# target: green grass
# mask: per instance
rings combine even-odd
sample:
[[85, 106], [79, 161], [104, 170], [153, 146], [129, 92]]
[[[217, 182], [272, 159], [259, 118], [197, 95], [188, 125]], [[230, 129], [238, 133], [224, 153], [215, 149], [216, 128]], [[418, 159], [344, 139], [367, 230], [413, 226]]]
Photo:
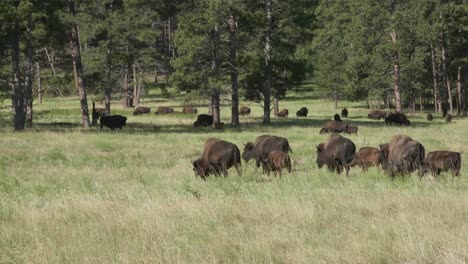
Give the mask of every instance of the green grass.
[[[274, 119], [271, 127], [260, 126], [262, 110], [255, 103], [242, 102], [252, 107], [252, 117], [241, 118], [242, 125], [239, 129], [228, 127], [224, 130], [196, 129], [192, 126], [195, 116], [178, 114], [167, 116], [150, 115], [133, 117], [130, 109], [122, 109], [119, 102], [113, 102], [114, 113], [128, 115], [128, 126], [122, 131], [100, 130], [96, 128], [85, 130], [80, 128], [77, 98], [46, 98], [44, 105], [35, 105], [35, 128], [21, 133], [12, 132], [9, 111], [0, 111], [0, 217], [0, 263], [107, 263], [122, 262], [199, 263], [203, 262], [298, 263], [468, 263], [468, 166], [464, 159], [468, 149], [468, 119], [458, 118], [446, 125], [440, 117], [428, 124], [424, 114], [409, 115], [414, 126], [410, 128], [388, 127], [379, 122], [366, 119], [368, 110], [358, 103], [341, 102], [351, 111], [349, 121], [359, 126], [359, 134], [347, 136], [359, 147], [374, 146], [389, 141], [394, 134], [405, 133], [420, 141], [428, 151], [443, 149], [462, 152], [462, 176], [456, 179], [446, 173], [437, 178], [426, 177], [421, 180], [415, 175], [392, 180], [377, 168], [364, 172], [356, 168], [351, 170], [350, 177], [333, 174], [315, 165], [315, 145], [325, 141], [326, 136], [318, 133], [323, 122], [337, 113], [332, 102], [321, 100], [313, 94], [293, 93], [279, 104], [289, 109], [292, 117], [301, 106], [309, 107], [309, 118]], [[242, 149], [244, 144], [265, 133], [288, 137], [292, 148], [293, 172], [281, 178], [268, 177], [256, 171], [253, 163], [243, 164], [243, 175], [239, 178], [233, 169], [227, 178], [210, 178], [205, 182], [194, 176], [190, 162], [199, 157], [205, 140], [210, 137], [218, 137], [235, 143]], [[155, 108], [160, 105], [174, 106], [180, 112], [184, 96], [162, 97], [158, 94], [145, 100], [145, 105]], [[222, 121], [229, 123], [230, 109], [226, 105], [222, 110]], [[72, 123], [66, 126], [50, 125], [56, 122]], [[199, 113], [207, 113], [207, 107], [199, 107]], [[201, 100], [193, 103], [200, 105], [206, 103]]]

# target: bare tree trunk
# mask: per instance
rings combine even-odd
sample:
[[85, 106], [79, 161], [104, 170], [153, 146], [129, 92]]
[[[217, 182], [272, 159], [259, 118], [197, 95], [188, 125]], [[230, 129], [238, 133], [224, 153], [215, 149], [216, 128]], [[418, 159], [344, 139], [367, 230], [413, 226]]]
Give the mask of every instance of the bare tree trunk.
[[232, 125], [237, 126], [239, 125], [239, 104], [238, 81], [238, 72], [236, 60], [237, 42], [237, 38], [236, 33], [237, 23], [234, 16], [231, 14], [229, 19], [230, 33], [229, 38], [230, 52], [229, 57], [229, 61], [231, 65], [230, 71], [231, 75], [231, 81], [232, 99], [231, 122]]
[[139, 92], [138, 77], [138, 73], [137, 69], [136, 64], [133, 64], [133, 86], [134, 84], [133, 91], [133, 101], [132, 99], [133, 106], [135, 106], [139, 104]]
[[97, 123], [98, 115], [95, 109], [95, 103], [93, 100], [92, 105], [92, 124], [94, 127]]
[[273, 104], [274, 116], [277, 117], [278, 117], [279, 109], [279, 101], [277, 97], [273, 97]]
[[106, 115], [110, 115], [111, 98], [112, 90], [112, 41], [112, 37], [108, 35], [108, 39], [106, 47], [106, 59], [105, 86], [105, 90], [104, 88], [105, 96], [105, 111]]
[[32, 35], [32, 22], [33, 21], [29, 20], [26, 29], [26, 56], [25, 79], [25, 97], [26, 127], [31, 128], [33, 123], [33, 72], [33, 58]]
[[[219, 78], [219, 47], [220, 39], [219, 30], [219, 26], [216, 22], [212, 34], [213, 42], [212, 67], [212, 74], [214, 78]], [[213, 127], [216, 127], [220, 122], [220, 93], [218, 87], [212, 89], [211, 94], [211, 98], [213, 121]]]
[[208, 113], [209, 115], [213, 115], [214, 99], [213, 94], [212, 96], [212, 92], [210, 92], [210, 101], [208, 107]]
[[265, 10], [266, 14], [267, 24], [265, 35], [265, 85], [263, 93], [264, 99], [264, 103], [263, 107], [264, 112], [263, 119], [263, 124], [268, 125], [270, 124], [270, 101], [272, 81], [272, 63], [271, 59], [272, 51], [272, 39], [271, 39], [273, 23], [273, 5], [271, 0], [266, 0], [266, 6]]
[[128, 93], [129, 87], [128, 74], [129, 76], [128, 66], [125, 66], [124, 74], [123, 79], [123, 101], [122, 99], [123, 104], [123, 108], [128, 108], [129, 104], [129, 97]]
[[213, 106], [212, 110], [213, 114], [213, 127], [215, 128], [220, 122], [220, 94], [218, 89], [213, 89], [212, 92], [212, 98]]
[[44, 49], [44, 50], [48, 60], [48, 62], [52, 71], [52, 76], [54, 77], [56, 76], [56, 72], [54, 66], [54, 61], [53, 52], [51, 56], [51, 53], [50, 55], [47, 48]]
[[20, 29], [19, 22], [15, 20], [14, 27], [14, 35], [12, 38], [12, 62], [14, 77], [14, 82], [12, 88], [12, 108], [14, 127], [14, 131], [21, 131], [25, 129], [25, 125], [26, 115], [24, 107], [24, 92], [23, 83], [20, 65], [19, 59], [20, 55]]
[[423, 101], [422, 96], [419, 96], [419, 102], [420, 108], [420, 112], [423, 112], [424, 110]]
[[457, 113], [460, 115], [462, 111], [462, 88], [461, 77], [462, 67], [459, 65], [457, 68], [457, 93], [458, 97], [457, 102]]
[[[80, 96], [80, 103], [82, 118], [82, 125], [86, 128], [90, 128], [90, 123], [88, 110], [86, 90], [85, 82], [83, 76], [83, 69], [81, 59], [81, 54], [79, 46], [78, 31], [78, 27], [75, 23], [71, 27], [70, 42], [71, 46], [71, 50], [75, 80], [75, 84]], [[75, 0], [70, 0], [68, 2], [71, 15], [74, 17], [76, 16], [75, 4]]]
[[42, 104], [43, 100], [42, 98], [43, 98], [42, 84], [41, 77], [41, 72], [40, 63], [38, 62], [36, 62], [37, 80], [38, 92], [38, 99], [40, 104]]
[[463, 113], [466, 117], [468, 110], [468, 65], [466, 64], [465, 63], [464, 72], [464, 100], [463, 109], [464, 107]]
[[440, 112], [441, 109], [438, 106], [439, 99], [438, 96], [438, 86], [437, 88], [438, 81], [436, 67], [435, 53], [435, 49], [434, 49], [431, 44], [431, 50], [432, 64], [433, 80], [434, 90], [433, 88], [434, 98], [434, 105], [435, 111], [436, 113]]
[[453, 113], [453, 106], [451, 90], [450, 78], [449, 77], [446, 64], [446, 55], [445, 40], [445, 36], [444, 32], [441, 32], [441, 54], [442, 74], [446, 85], [447, 95], [446, 100], [447, 98], [450, 109], [450, 113]]
[[402, 109], [401, 101], [400, 80], [400, 68], [399, 61], [398, 42], [397, 33], [395, 29], [391, 34], [392, 41], [394, 45], [394, 68], [393, 73], [394, 87], [394, 91], [396, 103], [396, 111], [401, 113]]

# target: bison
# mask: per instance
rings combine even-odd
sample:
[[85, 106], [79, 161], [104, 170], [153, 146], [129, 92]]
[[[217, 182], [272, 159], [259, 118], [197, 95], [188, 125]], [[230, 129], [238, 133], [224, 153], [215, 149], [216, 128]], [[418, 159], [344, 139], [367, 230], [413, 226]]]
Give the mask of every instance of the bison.
[[307, 117], [308, 113], [308, 109], [305, 107], [300, 108], [296, 113], [296, 116], [299, 117]]
[[358, 130], [358, 127], [356, 126], [347, 126], [345, 130], [344, 129], [344, 133], [351, 134], [357, 134]]
[[383, 159], [383, 155], [381, 151], [377, 148], [368, 147], [364, 147], [359, 149], [359, 150], [355, 155], [353, 159], [350, 164], [351, 168], [357, 165], [361, 167], [362, 169], [366, 171], [369, 167], [373, 166], [377, 167], [382, 163]]
[[232, 143], [216, 138], [209, 138], [205, 143], [202, 154], [201, 158], [198, 159], [192, 162], [193, 169], [197, 175], [206, 181], [206, 177], [212, 174], [219, 177], [222, 173], [225, 176], [229, 175], [227, 170], [234, 166], [239, 176], [241, 176], [241, 164], [240, 151], [236, 145]]
[[348, 128], [348, 124], [344, 122], [336, 121], [327, 121], [324, 126], [320, 131], [320, 134], [329, 133], [341, 133], [347, 130]]
[[380, 110], [375, 110], [371, 111], [368, 115], [369, 120], [370, 119], [379, 120], [386, 117], [389, 114], [384, 111]]
[[396, 135], [389, 143], [380, 145], [380, 149], [382, 153], [383, 157], [382, 167], [393, 177], [398, 174], [404, 175], [412, 172], [416, 170], [421, 170], [421, 165], [424, 159], [425, 155], [425, 148], [417, 141], [405, 135]]
[[133, 115], [140, 115], [150, 113], [150, 108], [148, 107], [143, 106], [139, 106], [134, 110]]
[[288, 109], [283, 109], [278, 113], [278, 117], [288, 117], [289, 112]]
[[197, 114], [197, 108], [189, 106], [184, 106], [182, 112], [182, 113], [187, 114]]
[[427, 119], [428, 121], [432, 121], [433, 119], [433, 117], [431, 113], [428, 113], [427, 115]]
[[112, 130], [113, 130], [117, 128], [122, 129], [126, 124], [127, 117], [120, 115], [112, 115], [110, 116], [104, 116], [100, 118], [100, 129], [102, 129], [104, 125]]
[[334, 121], [342, 122], [340, 121], [342, 121], [339, 114], [335, 114], [334, 117]]
[[242, 116], [250, 116], [251, 110], [250, 108], [245, 106], [241, 106], [239, 110], [239, 114]]
[[350, 164], [354, 157], [356, 149], [355, 145], [352, 141], [337, 134], [332, 134], [329, 138], [327, 142], [321, 144], [316, 147], [317, 151], [317, 157], [316, 162], [320, 170], [325, 164], [330, 171], [335, 171], [340, 174], [343, 170], [343, 166], [345, 168], [347, 177], [349, 174]]
[[155, 113], [156, 114], [169, 114], [174, 113], [174, 109], [170, 107], [160, 106]]
[[267, 159], [265, 161], [265, 168], [268, 175], [269, 175], [271, 171], [274, 171], [275, 176], [276, 176], [278, 172], [280, 177], [282, 176], [282, 168], [286, 168], [290, 174], [292, 168], [291, 165], [291, 161], [289, 156], [288, 153], [280, 151], [272, 151], [269, 155]]
[[201, 114], [199, 115], [198, 115], [197, 119], [194, 123], [194, 127], [198, 127], [200, 126], [204, 127], [211, 126], [213, 123], [213, 117], [210, 115], [205, 114]]
[[446, 123], [451, 123], [452, 119], [452, 115], [451, 114], [447, 114], [445, 117]]
[[402, 125], [406, 126], [410, 126], [411, 124], [411, 123], [404, 114], [400, 113], [393, 113], [385, 117], [385, 124], [390, 125], [397, 125], [402, 126]]
[[341, 117], [342, 116], [345, 118], [349, 117], [348, 116], [348, 110], [345, 108], [344, 108], [341, 113]]
[[247, 163], [251, 159], [255, 159], [257, 169], [261, 164], [264, 172], [266, 171], [265, 162], [271, 152], [275, 151], [279, 151], [287, 153], [292, 151], [289, 144], [288, 140], [286, 138], [268, 135], [264, 135], [257, 137], [255, 143], [249, 142], [245, 144], [244, 150], [242, 156], [242, 157]]
[[428, 172], [431, 172], [433, 176], [439, 175], [443, 171], [447, 171], [452, 170], [452, 175], [456, 176], [460, 176], [461, 161], [461, 157], [460, 153], [456, 152], [448, 151], [435, 151], [429, 153], [425, 159], [422, 164], [421, 176]]

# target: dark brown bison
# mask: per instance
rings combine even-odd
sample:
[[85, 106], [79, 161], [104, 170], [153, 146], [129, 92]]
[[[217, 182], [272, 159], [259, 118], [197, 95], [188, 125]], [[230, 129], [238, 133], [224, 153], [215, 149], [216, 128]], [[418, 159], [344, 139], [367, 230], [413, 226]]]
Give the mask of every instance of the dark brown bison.
[[160, 106], [155, 113], [156, 114], [160, 114], [164, 115], [165, 114], [169, 114], [174, 113], [174, 109], [170, 107]]
[[283, 109], [278, 113], [278, 117], [288, 117], [289, 112], [288, 109]]
[[100, 119], [100, 129], [102, 129], [104, 125], [112, 130], [113, 130], [117, 128], [122, 129], [126, 124], [127, 117], [120, 115], [113, 115], [111, 116], [102, 116]]
[[241, 106], [239, 110], [239, 114], [242, 116], [250, 116], [251, 110], [250, 108], [245, 106]]
[[280, 177], [282, 176], [282, 170], [283, 168], [287, 169], [290, 174], [292, 168], [291, 165], [291, 161], [289, 156], [288, 153], [287, 153], [280, 151], [272, 151], [269, 155], [265, 162], [265, 167], [266, 171], [269, 175], [271, 171], [274, 171], [275, 176], [276, 176], [278, 172]]
[[428, 121], [432, 121], [433, 119], [433, 117], [431, 113], [428, 113], [427, 115], [427, 119]]
[[334, 117], [334, 121], [342, 122], [340, 121], [342, 121], [339, 114], [335, 114]]
[[341, 113], [341, 117], [342, 116], [345, 118], [349, 117], [348, 116], [348, 110], [345, 108], [344, 108]]
[[317, 157], [316, 162], [319, 169], [326, 165], [330, 171], [335, 171], [340, 174], [345, 167], [347, 177], [349, 174], [350, 164], [354, 157], [356, 149], [355, 145], [352, 141], [337, 134], [333, 134], [329, 137], [328, 141], [317, 146]]
[[446, 122], [447, 123], [451, 123], [452, 121], [452, 115], [451, 114], [447, 114], [445, 118]]
[[292, 151], [289, 144], [288, 140], [286, 138], [268, 135], [264, 135], [257, 137], [255, 143], [249, 142], [245, 144], [244, 150], [242, 156], [242, 157], [247, 163], [251, 159], [255, 159], [257, 169], [262, 164], [263, 171], [266, 172], [265, 162], [271, 152], [275, 151], [279, 151], [287, 153]]
[[214, 138], [209, 138], [206, 142], [204, 146], [201, 158], [198, 159], [192, 162], [193, 169], [197, 175], [204, 179], [211, 174], [218, 176], [222, 174], [227, 177], [228, 174], [228, 169], [234, 166], [240, 177], [241, 175], [241, 163], [240, 152], [238, 148], [235, 144], [220, 139]]
[[197, 112], [197, 108], [189, 106], [184, 106], [182, 112], [182, 113], [187, 114], [196, 114]]
[[148, 114], [150, 113], [150, 108], [148, 107], [143, 106], [139, 106], [134, 110], [133, 115], [137, 115]]
[[383, 157], [382, 167], [393, 177], [399, 174], [403, 175], [408, 174], [417, 170], [421, 170], [421, 165], [424, 159], [425, 155], [425, 150], [423, 146], [417, 141], [405, 135], [397, 135], [387, 144], [381, 144], [380, 147]]
[[352, 167], [356, 166], [356, 165], [360, 166], [363, 170], [367, 170], [369, 166], [370, 167], [373, 166], [377, 167], [381, 164], [383, 160], [383, 156], [381, 151], [377, 148], [368, 147], [364, 147], [359, 149], [359, 150], [355, 155], [350, 165]]
[[344, 129], [344, 133], [351, 134], [357, 134], [358, 130], [358, 127], [356, 126], [347, 126], [345, 130]]
[[320, 131], [320, 134], [329, 133], [341, 133], [347, 130], [348, 126], [348, 124], [344, 122], [336, 121], [327, 121], [324, 126]]
[[210, 115], [205, 114], [201, 114], [199, 115], [198, 115], [197, 119], [194, 123], [194, 127], [198, 127], [200, 126], [204, 127], [211, 126], [213, 123], [213, 117]]
[[393, 114], [389, 114], [386, 118], [385, 116], [385, 123], [388, 125], [397, 125], [402, 126], [402, 125], [406, 126], [410, 126], [411, 124], [411, 123], [404, 114], [400, 113], [391, 113]]
[[435, 151], [429, 153], [423, 162], [422, 167], [421, 176], [428, 172], [431, 172], [433, 176], [439, 175], [443, 171], [447, 171], [452, 170], [452, 175], [456, 176], [460, 176], [461, 161], [461, 157], [460, 153], [456, 152], [448, 151]]
[[299, 117], [307, 117], [308, 113], [308, 109], [305, 107], [300, 108], [296, 113], [296, 116]]
[[368, 114], [368, 118], [370, 119], [379, 120], [386, 117], [388, 115], [385, 111], [379, 110], [373, 110]]

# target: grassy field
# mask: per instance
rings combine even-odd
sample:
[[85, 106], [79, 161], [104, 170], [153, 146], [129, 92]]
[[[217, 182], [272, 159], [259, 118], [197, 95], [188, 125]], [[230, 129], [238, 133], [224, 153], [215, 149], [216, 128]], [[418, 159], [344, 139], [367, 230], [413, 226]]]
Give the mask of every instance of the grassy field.
[[[0, 259], [0, 263], [215, 263], [464, 263], [468, 262], [468, 146], [468, 119], [458, 118], [446, 125], [440, 117], [428, 124], [424, 114], [408, 115], [413, 124], [411, 128], [388, 127], [381, 122], [367, 120], [368, 110], [358, 103], [340, 103], [340, 107], [347, 106], [350, 112], [348, 121], [359, 126], [359, 134], [347, 136], [359, 147], [374, 146], [389, 141], [392, 136], [401, 133], [407, 134], [421, 142], [428, 152], [442, 149], [462, 152], [462, 174], [458, 179], [447, 173], [438, 178], [424, 177], [421, 181], [416, 175], [392, 180], [377, 168], [364, 172], [356, 168], [351, 170], [350, 176], [332, 174], [325, 169], [319, 170], [315, 163], [315, 145], [325, 141], [327, 136], [318, 134], [321, 125], [335, 114], [334, 104], [307, 93], [294, 93], [279, 104], [289, 109], [293, 117], [285, 119], [274, 119], [271, 127], [260, 126], [262, 111], [258, 105], [244, 102], [252, 107], [252, 117], [241, 118], [242, 126], [238, 129], [228, 127], [224, 130], [196, 129], [192, 126], [195, 116], [178, 114], [167, 116], [152, 115], [133, 117], [130, 110], [122, 109], [119, 102], [114, 102], [115, 112], [128, 116], [127, 127], [122, 131], [100, 130], [96, 128], [85, 130], [79, 127], [78, 99], [74, 98], [46, 98], [44, 104], [35, 106], [35, 128], [22, 133], [14, 133], [11, 128], [10, 111], [0, 110]], [[233, 169], [227, 178], [210, 178], [205, 182], [194, 176], [190, 162], [199, 157], [205, 140], [210, 137], [218, 137], [236, 143], [242, 151], [243, 144], [262, 134], [272, 134], [288, 138], [292, 148], [293, 172], [281, 178], [268, 177], [256, 171], [253, 163], [243, 164], [243, 175], [239, 178]], [[172, 105], [180, 112], [184, 97], [163, 97], [158, 94], [145, 102], [146, 106]], [[297, 119], [294, 113], [302, 106], [309, 107], [309, 117]], [[230, 108], [222, 107], [222, 120], [229, 124]], [[54, 122], [71, 123], [57, 127]], [[199, 112], [207, 112], [207, 108], [199, 106]]]

